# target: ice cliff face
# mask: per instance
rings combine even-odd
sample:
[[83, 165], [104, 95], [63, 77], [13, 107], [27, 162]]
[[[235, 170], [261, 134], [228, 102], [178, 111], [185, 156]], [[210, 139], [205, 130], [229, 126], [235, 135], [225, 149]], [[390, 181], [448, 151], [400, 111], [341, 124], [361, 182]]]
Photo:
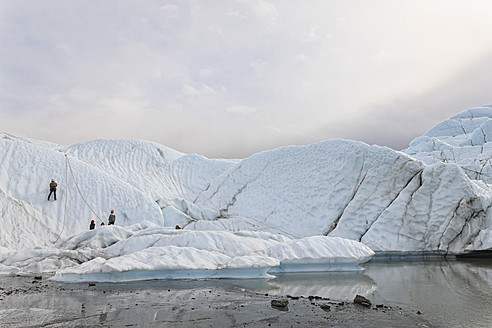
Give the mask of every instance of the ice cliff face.
[[451, 118], [440, 123], [429, 131], [423, 136], [417, 138], [412, 141], [409, 148], [403, 151], [406, 153], [429, 164], [438, 163], [451, 163], [460, 165], [468, 176], [474, 180], [481, 180], [487, 183], [492, 183], [492, 105], [488, 105], [484, 107], [473, 108], [456, 115]]
[[465, 235], [469, 234], [467, 250], [492, 250], [492, 213], [490, 209], [490, 185], [492, 181], [492, 105], [487, 105], [483, 107], [472, 108], [456, 115], [442, 122], [430, 130], [424, 135], [413, 140], [404, 152], [430, 165], [436, 163], [448, 163], [458, 165], [467, 176], [474, 182], [474, 186], [477, 190], [477, 196], [483, 203], [484, 212], [479, 212], [473, 220], [469, 220], [464, 230], [465, 234], [460, 234], [457, 239], [463, 239]]
[[[9, 249], [18, 249], [40, 245], [49, 245], [61, 235], [60, 240], [87, 231], [91, 219], [107, 221], [110, 209], [116, 210], [116, 225], [128, 226], [147, 221], [158, 226], [174, 227], [176, 223], [187, 230], [245, 231], [250, 230], [281, 234], [293, 239], [324, 235], [346, 238], [362, 242], [377, 252], [400, 253], [438, 252], [448, 254], [455, 254], [492, 249], [491, 191], [488, 185], [492, 179], [492, 145], [492, 107], [483, 107], [469, 110], [439, 124], [425, 135], [414, 140], [404, 152], [347, 140], [332, 140], [302, 147], [286, 147], [256, 154], [242, 160], [222, 160], [181, 153], [155, 143], [139, 140], [99, 140], [67, 147], [0, 134], [0, 200], [3, 228], [0, 232], [0, 246]], [[46, 201], [52, 177], [58, 182], [57, 201]]]
[[473, 183], [463, 172], [459, 166], [440, 163], [432, 165], [427, 165], [405, 154], [383, 147], [343, 140], [333, 140], [305, 147], [289, 147], [254, 155], [244, 160], [233, 169], [216, 178], [207, 191], [201, 194], [197, 202], [217, 209], [226, 216], [250, 217], [286, 233], [300, 237], [320, 234], [347, 238], [361, 241], [377, 252], [423, 252], [460, 253], [469, 249], [486, 223], [486, 211], [490, 203], [490, 190], [482, 184]]

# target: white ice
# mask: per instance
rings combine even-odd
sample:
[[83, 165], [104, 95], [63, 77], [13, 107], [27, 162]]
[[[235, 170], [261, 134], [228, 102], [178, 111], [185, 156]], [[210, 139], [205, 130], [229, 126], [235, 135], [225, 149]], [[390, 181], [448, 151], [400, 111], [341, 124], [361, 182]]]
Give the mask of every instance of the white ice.
[[94, 258], [80, 265], [59, 270], [52, 279], [59, 281], [126, 281], [143, 279], [212, 278], [270, 278], [269, 272], [289, 272], [331, 270], [360, 270], [358, 264], [366, 262], [374, 255], [373, 251], [361, 243], [345, 239], [322, 236], [307, 237], [302, 239], [293, 239], [280, 235], [256, 231], [229, 232], [225, 231], [206, 231], [180, 230], [151, 226], [135, 230], [131, 230], [115, 226], [108, 226], [80, 234], [64, 242], [63, 247], [88, 253], [96, 249], [98, 253], [93, 252]]
[[[423, 254], [427, 253], [458, 254], [492, 249], [491, 187], [492, 175], [492, 105], [468, 110], [442, 122], [421, 137], [415, 139], [404, 152], [347, 140], [331, 140], [307, 146], [293, 146], [262, 152], [241, 160], [209, 159], [198, 155], [181, 153], [159, 144], [142, 140], [96, 140], [81, 144], [65, 146], [0, 133], [0, 221], [0, 272], [10, 273], [58, 271], [55, 279], [71, 280], [98, 279], [106, 280], [137, 279], [141, 277], [186, 277], [267, 276], [275, 271], [352, 270], [372, 257], [372, 250], [382, 254]], [[47, 199], [51, 178], [58, 182], [57, 201]], [[101, 221], [106, 223], [110, 210], [116, 212], [116, 226], [100, 226]], [[90, 220], [96, 220], [96, 230], [88, 231]]]

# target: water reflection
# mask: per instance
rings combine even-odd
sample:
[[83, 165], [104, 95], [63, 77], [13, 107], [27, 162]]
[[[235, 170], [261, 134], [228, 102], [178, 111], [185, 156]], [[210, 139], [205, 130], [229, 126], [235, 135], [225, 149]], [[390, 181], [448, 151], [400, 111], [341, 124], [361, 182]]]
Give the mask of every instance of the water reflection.
[[[145, 327], [150, 322], [159, 322], [172, 319], [178, 321], [185, 315], [199, 317], [198, 309], [182, 313], [179, 304], [204, 304], [203, 309], [220, 308], [243, 301], [248, 302], [250, 295], [239, 292], [236, 287], [249, 291], [285, 296], [318, 296], [339, 301], [352, 301], [357, 293], [366, 297], [376, 304], [399, 306], [406, 311], [421, 311], [432, 324], [442, 327], [492, 327], [492, 259], [469, 259], [448, 261], [439, 260], [375, 262], [366, 263], [364, 272], [343, 273], [339, 272], [325, 273], [279, 274], [274, 280], [252, 279], [246, 280], [216, 279], [212, 280], [146, 281], [123, 283], [99, 283], [90, 288], [85, 284], [62, 284], [45, 281], [47, 288], [38, 291], [28, 278], [2, 277], [3, 284], [13, 291], [0, 311], [0, 327], [3, 320], [14, 327], [22, 327], [26, 321], [44, 323], [46, 319], [62, 317], [67, 320], [73, 320], [75, 326], [84, 323], [119, 326], [120, 323], [136, 322]], [[221, 316], [220, 320], [227, 322], [232, 318]]]
[[348, 273], [338, 272], [332, 273], [312, 273], [307, 276], [303, 273], [295, 274], [283, 274], [277, 275], [277, 278], [268, 282], [271, 288], [270, 293], [273, 294], [283, 295], [302, 296], [306, 297], [311, 296], [317, 296], [343, 301], [353, 300], [357, 294], [366, 295], [370, 294], [376, 290], [377, 286], [374, 280], [360, 272], [350, 272]]
[[401, 260], [369, 262], [364, 265], [366, 271], [349, 273], [344, 272], [324, 273], [276, 274], [277, 278], [270, 280], [258, 279], [242, 280], [224, 279], [208, 280], [154, 281], [117, 284], [98, 284], [96, 288], [106, 288], [126, 290], [148, 288], [155, 290], [171, 288], [175, 290], [189, 290], [219, 286], [234, 285], [249, 291], [285, 296], [317, 296], [342, 301], [352, 301], [357, 293], [366, 297], [376, 304], [399, 306], [407, 311], [421, 311], [433, 324], [444, 327], [492, 327], [492, 317], [489, 313], [492, 309], [492, 259], [443, 260]]
[[438, 324], [448, 327], [492, 327], [492, 318], [489, 313], [492, 309], [492, 259], [471, 259], [467, 260], [437, 261], [385, 262], [369, 263], [365, 265], [365, 275], [371, 278], [378, 287], [366, 296], [375, 303], [398, 304], [403, 307], [424, 312], [428, 318]]
[[492, 317], [489, 313], [492, 309], [492, 259], [440, 260], [406, 260], [395, 261], [379, 261], [366, 264], [364, 273], [321, 273], [277, 274], [278, 278], [260, 283], [256, 280], [237, 283], [246, 289], [259, 292], [267, 292], [274, 295], [311, 296], [318, 296], [343, 301], [352, 301], [357, 293], [368, 298], [375, 304], [381, 304], [398, 306], [407, 311], [421, 311], [433, 324], [444, 327], [492, 327]]

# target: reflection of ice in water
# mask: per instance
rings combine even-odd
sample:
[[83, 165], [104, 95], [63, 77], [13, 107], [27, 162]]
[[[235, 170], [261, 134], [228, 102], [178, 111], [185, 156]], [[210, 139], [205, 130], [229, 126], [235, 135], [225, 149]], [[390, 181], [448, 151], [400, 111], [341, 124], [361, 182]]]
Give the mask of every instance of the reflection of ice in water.
[[430, 322], [439, 326], [448, 327], [492, 327], [492, 317], [489, 313], [492, 307], [492, 259], [483, 259], [482, 260], [434, 261], [430, 260], [424, 261], [369, 262], [364, 265], [365, 269], [364, 273], [326, 273], [276, 274], [277, 278], [265, 282], [268, 286], [255, 286], [252, 282], [246, 289], [278, 295], [307, 296], [319, 296], [342, 301], [351, 301], [357, 293], [367, 297], [375, 304], [396, 305], [401, 307], [406, 311], [421, 311]]
[[376, 283], [369, 277], [360, 272], [335, 272], [331, 273], [321, 273], [279, 274], [276, 279], [267, 282], [273, 288], [269, 293], [280, 295], [305, 296], [303, 297], [314, 296], [318, 296], [342, 301], [353, 300], [356, 294], [367, 295], [372, 293], [377, 287]]
[[[489, 313], [492, 308], [492, 259], [486, 260], [381, 262], [366, 263], [364, 272], [353, 272], [280, 274], [274, 279], [231, 279], [156, 281], [142, 281], [130, 283], [99, 283], [94, 287], [88, 289], [86, 284], [58, 284], [44, 282], [53, 286], [46, 293], [28, 292], [9, 295], [9, 304], [2, 303], [5, 308], [0, 310], [0, 324], [7, 321], [11, 327], [23, 327], [28, 317], [30, 322], [42, 324], [49, 317], [60, 316], [66, 319], [82, 317], [81, 310], [85, 309], [88, 322], [96, 324], [139, 322], [144, 326], [149, 323], [149, 318], [155, 321], [164, 320], [180, 320], [180, 312], [171, 310], [175, 305], [184, 304], [194, 298], [198, 304], [205, 304], [218, 307], [240, 301], [249, 301], [248, 293], [227, 292], [227, 286], [233, 285], [247, 291], [283, 296], [318, 296], [343, 301], [351, 301], [357, 293], [367, 297], [375, 304], [398, 305], [406, 312], [421, 310], [424, 314], [424, 318], [434, 325], [442, 327], [492, 327], [492, 318]], [[2, 277], [1, 281], [3, 285], [16, 289], [26, 289], [26, 282], [17, 287], [18, 277]], [[73, 289], [72, 293], [58, 293], [58, 288]], [[150, 305], [146, 308], [136, 307], [137, 303]], [[227, 317], [221, 316], [220, 321], [229, 322]], [[32, 284], [27, 278], [27, 286]]]
[[448, 327], [492, 327], [492, 318], [489, 313], [492, 308], [492, 259], [482, 260], [436, 261], [369, 263], [365, 265], [365, 272], [378, 286], [369, 297], [373, 302], [391, 304], [399, 304], [403, 307], [422, 311], [431, 321], [435, 321]]

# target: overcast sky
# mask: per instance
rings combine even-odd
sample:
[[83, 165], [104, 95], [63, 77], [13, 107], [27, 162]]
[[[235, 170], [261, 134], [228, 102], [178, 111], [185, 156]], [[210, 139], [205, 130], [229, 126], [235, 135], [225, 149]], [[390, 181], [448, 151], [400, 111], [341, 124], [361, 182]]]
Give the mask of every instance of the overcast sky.
[[49, 141], [67, 145], [99, 138], [148, 139], [187, 153], [196, 153], [211, 157], [246, 157], [253, 153], [292, 144], [309, 144], [333, 138], [345, 138], [402, 149], [437, 123], [469, 108], [492, 103], [492, 1], [415, 0], [337, 1], [242, 0], [176, 1], [133, 0], [77, 1], [0, 0], [0, 132]]

